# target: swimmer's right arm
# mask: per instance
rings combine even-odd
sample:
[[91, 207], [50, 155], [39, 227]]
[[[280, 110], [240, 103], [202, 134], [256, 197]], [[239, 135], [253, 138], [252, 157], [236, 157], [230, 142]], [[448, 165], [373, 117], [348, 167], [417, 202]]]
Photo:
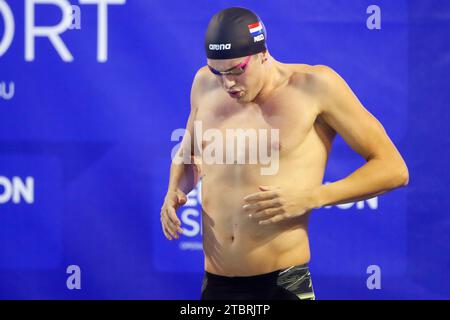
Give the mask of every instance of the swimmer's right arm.
[[[194, 144], [194, 123], [197, 112], [198, 104], [198, 98], [200, 94], [201, 86], [201, 76], [202, 68], [197, 73], [194, 79], [191, 90], [190, 99], [191, 108], [186, 127], [186, 133], [184, 136], [176, 155], [180, 159], [189, 159], [188, 163], [176, 163], [176, 161], [172, 161], [170, 172], [169, 184], [168, 188], [161, 211], [161, 221], [163, 233], [168, 240], [177, 239], [183, 231], [181, 228], [181, 222], [175, 213], [177, 209], [186, 203], [187, 199], [187, 194], [197, 185], [199, 174], [199, 170], [194, 161], [194, 151], [196, 146]], [[183, 154], [188, 151], [191, 154]]]

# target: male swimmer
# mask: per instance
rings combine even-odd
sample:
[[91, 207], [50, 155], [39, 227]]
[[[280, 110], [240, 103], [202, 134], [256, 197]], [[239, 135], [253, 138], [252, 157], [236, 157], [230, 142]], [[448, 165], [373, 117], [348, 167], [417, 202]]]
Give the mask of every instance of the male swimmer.
[[[315, 299], [308, 265], [310, 254], [308, 235], [308, 219], [313, 209], [324, 206], [358, 201], [376, 196], [409, 183], [408, 167], [378, 120], [366, 110], [343, 79], [330, 68], [322, 65], [290, 64], [281, 63], [269, 54], [266, 44], [266, 30], [260, 18], [249, 9], [233, 7], [221, 11], [212, 17], [207, 29], [205, 40], [207, 65], [199, 69], [194, 78], [191, 90], [191, 108], [185, 135], [177, 156], [194, 159], [191, 163], [172, 163], [168, 190], [161, 211], [162, 230], [167, 240], [178, 239], [183, 230], [175, 211], [187, 201], [186, 194], [195, 187], [198, 174], [202, 179], [202, 218], [205, 271], [201, 295], [202, 299]], [[198, 122], [203, 130], [212, 129], [226, 137], [227, 130], [241, 130], [245, 133], [261, 130], [277, 130], [279, 134], [266, 141], [267, 147], [277, 158], [277, 169], [271, 174], [262, 174], [261, 168], [267, 164], [241, 161], [215, 163], [199, 159], [196, 149], [205, 150], [213, 140], [204, 139], [199, 143], [195, 143], [194, 135]], [[325, 169], [333, 140], [336, 134], [340, 134], [349, 146], [366, 160], [365, 164], [343, 179], [326, 185], [322, 184]], [[240, 152], [248, 153], [258, 147], [247, 143]], [[224, 141], [224, 159], [238, 150], [227, 148]], [[245, 141], [251, 141], [249, 133]]]

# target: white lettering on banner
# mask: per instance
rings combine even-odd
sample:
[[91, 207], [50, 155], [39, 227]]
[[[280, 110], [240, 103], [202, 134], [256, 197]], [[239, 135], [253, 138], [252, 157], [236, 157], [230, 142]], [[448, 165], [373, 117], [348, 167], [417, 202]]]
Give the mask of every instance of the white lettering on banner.
[[98, 32], [97, 55], [97, 60], [100, 62], [106, 62], [108, 58], [107, 45], [108, 47], [108, 5], [124, 5], [126, 2], [126, 0], [79, 0], [80, 4], [98, 4]]
[[[182, 224], [182, 228], [184, 232], [182, 234], [183, 237], [192, 238], [202, 234], [201, 213], [201, 179], [196, 187], [187, 195], [187, 200], [186, 204], [182, 207], [182, 211], [180, 217]], [[202, 250], [203, 246], [201, 241], [193, 240], [186, 241], [181, 241], [179, 244], [179, 248], [184, 251], [185, 250]]]
[[[35, 57], [35, 37], [47, 37], [61, 57], [63, 61], [68, 62], [74, 61], [72, 55], [60, 37], [60, 35], [70, 27], [72, 18], [72, 8], [70, 4], [67, 0], [26, 0], [25, 15], [26, 18], [25, 23], [25, 61], [34, 61]], [[58, 6], [63, 14], [62, 20], [55, 26], [35, 26], [35, 4], [52, 4]]]
[[[360, 210], [365, 209], [367, 203], [368, 208], [375, 210], [379, 209], [378, 208], [378, 197], [367, 199], [356, 202], [356, 209]], [[355, 202], [350, 202], [348, 203], [340, 204], [336, 205], [337, 208], [342, 210], [346, 210], [352, 208], [355, 204]], [[328, 209], [334, 207], [332, 206], [324, 206], [325, 209]]]
[[179, 247], [180, 249], [184, 251], [185, 250], [193, 250], [193, 251], [197, 250], [201, 250], [203, 249], [202, 242], [180, 242]]
[[187, 200], [185, 204], [186, 207], [194, 207], [199, 205], [200, 203], [200, 192], [199, 192], [197, 187], [196, 186], [187, 196]]
[[71, 30], [75, 29], [80, 30], [81, 28], [81, 11], [80, 7], [76, 5], [72, 5], [72, 21], [70, 27], [69, 25], [69, 30]]
[[0, 42], [0, 57], [8, 50], [11, 44], [14, 37], [15, 29], [14, 17], [10, 8], [7, 3], [3, 0], [0, 0], [0, 11], [2, 18], [3, 16], [4, 24], [4, 33], [1, 41]]
[[198, 218], [200, 214], [198, 210], [193, 208], [190, 208], [183, 210], [181, 216], [181, 220], [183, 224], [188, 226], [192, 228], [187, 228], [183, 226], [183, 235], [187, 236], [188, 237], [193, 237], [199, 234], [200, 232], [200, 225], [198, 221], [194, 218]]
[[[356, 209], [361, 210], [366, 208], [366, 203], [369, 209], [376, 210], [378, 209], [378, 197], [374, 197], [372, 198], [355, 202], [351, 202], [335, 205], [338, 209], [345, 210], [352, 208], [355, 204], [356, 202]], [[327, 205], [329, 206], [323, 206], [323, 208], [328, 209], [329, 209], [333, 207], [332, 205]], [[324, 182], [324, 185], [331, 183], [332, 182]]]
[[4, 176], [0, 176], [0, 204], [6, 203], [12, 200], [13, 203], [17, 204], [23, 201], [30, 204], [34, 203], [34, 177], [26, 177], [25, 182], [19, 177], [14, 176], [11, 180]]
[[0, 82], [0, 99], [9, 100], [13, 98], [15, 93], [15, 84], [14, 82], [10, 82], [9, 85], [9, 90], [5, 82]]
[[[65, 62], [71, 62], [75, 59], [59, 35], [72, 28], [80, 29], [81, 12], [77, 6], [73, 6], [66, 0], [25, 0], [25, 61], [30, 62], [35, 60], [35, 38], [40, 37], [47, 37], [61, 58]], [[97, 59], [99, 63], [108, 61], [108, 5], [122, 5], [126, 4], [126, 0], [79, 0], [79, 4], [92, 5], [98, 5], [98, 15]], [[4, 55], [10, 47], [14, 37], [15, 31], [15, 27], [14, 16], [6, 0], [0, 0], [0, 17], [4, 20], [5, 30], [0, 42], [0, 58]], [[56, 5], [62, 11], [62, 18], [58, 25], [52, 26], [35, 26], [35, 5]], [[73, 19], [75, 23], [72, 24]]]
[[356, 208], [359, 209], [363, 209], [365, 208], [365, 204], [367, 204], [369, 208], [374, 210], [378, 209], [378, 197], [373, 197], [375, 198], [372, 198], [361, 201], [356, 202]]

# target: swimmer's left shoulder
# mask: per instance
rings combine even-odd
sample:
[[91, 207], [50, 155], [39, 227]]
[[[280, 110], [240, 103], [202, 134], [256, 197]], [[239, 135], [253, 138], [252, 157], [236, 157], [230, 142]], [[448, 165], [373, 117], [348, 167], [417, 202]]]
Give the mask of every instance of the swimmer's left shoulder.
[[323, 90], [341, 77], [330, 67], [325, 65], [293, 64], [289, 65], [292, 72], [290, 83], [297, 88], [303, 90], [310, 91]]

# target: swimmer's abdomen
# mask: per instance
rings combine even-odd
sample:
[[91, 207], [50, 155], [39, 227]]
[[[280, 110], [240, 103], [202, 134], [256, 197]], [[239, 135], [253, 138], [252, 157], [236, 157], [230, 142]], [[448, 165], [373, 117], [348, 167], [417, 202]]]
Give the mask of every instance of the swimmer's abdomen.
[[206, 270], [215, 273], [224, 275], [233, 273], [240, 274], [244, 273], [248, 275], [269, 272], [290, 264], [300, 264], [309, 262], [309, 246], [307, 230], [308, 214], [302, 217], [271, 225], [259, 225], [256, 220], [249, 219], [247, 213], [242, 209], [243, 197], [255, 191], [253, 187], [241, 185], [237, 186], [230, 186], [226, 184], [210, 185], [205, 181], [202, 185], [202, 197], [203, 209], [202, 220]]

